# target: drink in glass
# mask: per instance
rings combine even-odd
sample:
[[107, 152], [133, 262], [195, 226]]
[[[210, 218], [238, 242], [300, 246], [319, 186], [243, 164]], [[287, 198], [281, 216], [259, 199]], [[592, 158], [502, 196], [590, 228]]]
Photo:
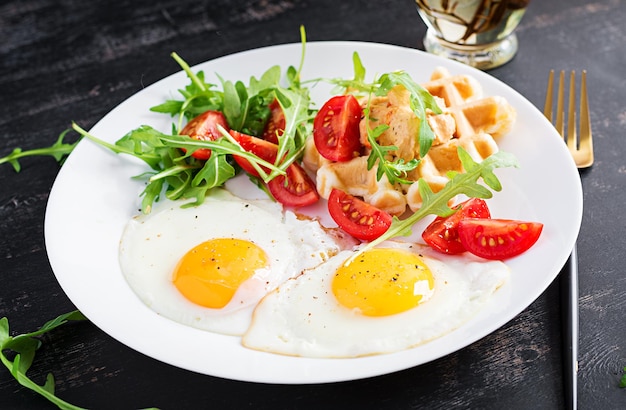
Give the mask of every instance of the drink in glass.
[[424, 43], [425, 48], [429, 52], [460, 61], [478, 68], [485, 69], [494, 68], [507, 62], [513, 58], [517, 51], [518, 45], [514, 31], [521, 20], [530, 0], [416, 0], [418, 12], [428, 28]]

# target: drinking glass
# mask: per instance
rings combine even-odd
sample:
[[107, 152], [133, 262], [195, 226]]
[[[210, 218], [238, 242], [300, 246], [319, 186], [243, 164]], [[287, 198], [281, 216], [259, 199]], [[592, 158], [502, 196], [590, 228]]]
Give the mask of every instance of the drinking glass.
[[416, 0], [418, 13], [428, 28], [424, 41], [426, 51], [468, 64], [477, 68], [485, 70], [499, 66], [511, 60], [515, 55], [518, 49], [518, 42], [514, 31], [523, 17], [530, 0]]

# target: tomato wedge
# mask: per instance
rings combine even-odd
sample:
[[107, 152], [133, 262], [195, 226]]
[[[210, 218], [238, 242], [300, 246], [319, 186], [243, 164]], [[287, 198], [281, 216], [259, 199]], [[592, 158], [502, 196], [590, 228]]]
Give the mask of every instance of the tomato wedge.
[[286, 170], [286, 175], [279, 175], [268, 182], [267, 187], [274, 198], [283, 205], [295, 207], [301, 207], [313, 204], [319, 200], [319, 196], [315, 184], [302, 167], [296, 163], [292, 163]]
[[346, 161], [358, 156], [361, 149], [359, 125], [362, 114], [361, 106], [353, 95], [342, 95], [331, 97], [322, 107], [314, 119], [314, 124], [313, 134], [315, 145], [319, 153], [325, 158], [334, 161]]
[[[223, 113], [218, 111], [209, 110], [201, 114], [189, 121], [180, 133], [182, 135], [187, 135], [196, 140], [213, 141], [222, 136], [217, 126], [220, 125], [227, 131], [230, 129]], [[192, 157], [202, 160], [206, 160], [210, 157], [211, 153], [210, 149], [198, 149], [192, 153]]]
[[328, 206], [329, 214], [339, 227], [349, 234], [358, 239], [370, 241], [377, 238], [389, 229], [392, 222], [392, 216], [389, 214], [339, 189], [332, 189], [328, 199]]
[[490, 218], [490, 212], [486, 203], [483, 199], [475, 198], [470, 198], [455, 207], [456, 212], [448, 217], [438, 217], [430, 224], [427, 227], [422, 234], [424, 241], [434, 249], [445, 254], [459, 254], [467, 251], [459, 239], [458, 229], [458, 225], [461, 220], [467, 218]]
[[282, 135], [286, 126], [286, 121], [284, 113], [278, 101], [275, 98], [269, 106], [270, 112], [270, 117], [264, 129], [262, 137], [263, 139], [275, 144], [279, 144], [278, 137], [280, 135]]
[[538, 222], [530, 222], [514, 220], [498, 219], [467, 218], [460, 221], [458, 225], [458, 232], [460, 240], [464, 247], [470, 252], [480, 257], [487, 259], [498, 260], [507, 259], [518, 255], [526, 251], [538, 240], [543, 228], [543, 224]]
[[[229, 133], [241, 146], [246, 151], [254, 154], [267, 162], [274, 163], [278, 152], [278, 147], [277, 145], [263, 139], [251, 136], [234, 130], [230, 130]], [[258, 172], [247, 159], [237, 155], [233, 155], [234, 160], [241, 166], [241, 168], [249, 174], [259, 178], [260, 176]], [[268, 173], [271, 172], [265, 167], [261, 167]]]

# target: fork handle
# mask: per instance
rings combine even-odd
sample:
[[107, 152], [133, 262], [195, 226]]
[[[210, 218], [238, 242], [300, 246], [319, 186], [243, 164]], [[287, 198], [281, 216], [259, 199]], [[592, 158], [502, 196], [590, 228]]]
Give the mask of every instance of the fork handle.
[[561, 272], [560, 279], [560, 291], [562, 314], [563, 366], [564, 377], [565, 409], [569, 409], [573, 410], [577, 409], [577, 383], [578, 361], [578, 328], [579, 324], [578, 311], [578, 265], [576, 244], [574, 247], [568, 259]]

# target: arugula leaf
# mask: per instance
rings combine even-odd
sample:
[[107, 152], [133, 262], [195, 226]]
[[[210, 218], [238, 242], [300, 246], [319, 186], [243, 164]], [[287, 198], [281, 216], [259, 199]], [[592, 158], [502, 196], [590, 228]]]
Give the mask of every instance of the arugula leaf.
[[626, 368], [625, 366], [623, 370], [625, 373], [622, 375], [619, 386], [621, 388], [626, 388]]
[[166, 100], [166, 102], [150, 108], [150, 111], [160, 113], [164, 113], [169, 114], [173, 116], [181, 112], [184, 102], [176, 100]]
[[172, 116], [178, 116], [178, 121], [173, 127], [173, 134], [177, 134], [182, 128], [184, 119], [189, 120], [208, 110], [215, 110], [223, 112], [230, 127], [235, 130], [258, 137], [262, 132], [270, 114], [269, 105], [273, 98], [272, 93], [274, 88], [278, 86], [281, 78], [281, 70], [279, 66], [274, 66], [265, 71], [258, 80], [251, 76], [248, 87], [241, 81], [227, 81], [218, 75], [223, 91], [215, 90], [216, 85], [205, 82], [203, 71], [195, 74], [184, 60], [176, 52], [171, 55], [186, 73], [191, 83], [183, 89], [178, 90], [185, 100], [168, 100], [164, 103], [150, 108], [154, 112], [170, 114]]
[[[382, 124], [373, 129], [367, 126], [367, 136], [371, 149], [370, 153], [367, 160], [367, 169], [370, 170], [377, 164], [376, 175], [377, 180], [381, 179], [384, 174], [386, 176], [390, 184], [394, 184], [398, 183], [405, 184], [411, 184], [414, 182], [404, 179], [408, 172], [414, 169], [419, 165], [419, 160], [414, 159], [406, 163], [401, 157], [393, 161], [389, 160], [390, 153], [399, 149], [395, 146], [381, 146], [377, 141], [378, 137], [390, 127], [386, 124]], [[370, 124], [369, 107], [364, 110], [366, 123]]]
[[[190, 119], [210, 109], [219, 110], [223, 105], [223, 93], [213, 89], [216, 85], [204, 82], [204, 72], [199, 72], [198, 74], [194, 74], [189, 66], [175, 51], [171, 56], [179, 65], [184, 70], [191, 82], [185, 89], [178, 91], [186, 98], [182, 103], [178, 112], [172, 112], [173, 115], [179, 114], [179, 121], [177, 129], [180, 130], [183, 118]], [[153, 107], [153, 111], [160, 112]]]
[[[275, 90], [277, 101], [279, 102], [285, 118], [285, 129], [278, 139], [279, 141], [276, 166], [283, 171], [301, 155], [304, 150], [307, 135], [311, 134], [313, 117], [309, 108], [311, 104], [308, 90], [304, 89], [288, 89], [279, 87]], [[271, 172], [270, 177], [276, 176], [277, 172]]]
[[223, 112], [230, 127], [233, 129], [250, 135], [257, 136], [261, 135], [270, 114], [269, 105], [273, 99], [273, 89], [278, 86], [281, 78], [281, 70], [279, 66], [274, 66], [269, 69], [258, 79], [251, 77], [248, 88], [240, 80], [234, 83], [230, 81], [226, 81], [219, 76], [224, 92], [224, 97]]
[[410, 106], [414, 114], [416, 115], [420, 122], [418, 139], [420, 148], [419, 154], [422, 159], [427, 154], [435, 137], [433, 131], [428, 123], [426, 116], [426, 110], [430, 108], [436, 115], [442, 112], [432, 95], [425, 89], [417, 83], [405, 72], [386, 73], [379, 79], [380, 85], [375, 94], [379, 96], [385, 96], [395, 85], [402, 85], [409, 91], [410, 97]]
[[[440, 191], [435, 194], [423, 179], [418, 179], [418, 190], [422, 200], [422, 206], [410, 216], [403, 220], [394, 216], [392, 223], [388, 230], [381, 236], [368, 244], [352, 256], [349, 260], [354, 260], [359, 254], [389, 239], [399, 236], [409, 236], [413, 225], [426, 216], [432, 214], [446, 217], [454, 212], [448, 205], [448, 202], [455, 197], [462, 194], [467, 196], [487, 199], [492, 197], [492, 191], [498, 191], [502, 189], [500, 182], [492, 170], [496, 168], [511, 167], [520, 167], [514, 155], [501, 151], [496, 152], [479, 163], [475, 162], [465, 150], [459, 146], [457, 151], [465, 172], [461, 173], [451, 171], [448, 175], [450, 179]], [[478, 183], [480, 178], [487, 187]]]
[[[362, 63], [362, 61], [358, 52], [353, 52], [352, 59], [353, 64], [354, 76], [352, 79], [345, 79], [339, 78], [327, 79], [323, 80], [336, 86], [332, 93], [351, 93], [357, 95], [365, 95], [373, 93], [378, 89], [379, 83], [376, 81], [372, 83], [367, 83], [365, 80], [366, 70]], [[312, 81], [321, 81], [319, 79]]]
[[[70, 321], [82, 321], [87, 319], [77, 310], [59, 316], [43, 325], [39, 330], [29, 333], [23, 334], [13, 337], [10, 336], [8, 319], [4, 316], [0, 321], [0, 360], [21, 385], [41, 395], [57, 406], [61, 409], [70, 410], [77, 410], [81, 408], [66, 402], [55, 395], [55, 384], [53, 374], [49, 373], [44, 384], [39, 385], [30, 379], [26, 374], [33, 362], [36, 351], [41, 346], [41, 342], [37, 337], [42, 335]], [[17, 353], [12, 361], [5, 354], [5, 350], [11, 350]]]
[[21, 164], [19, 163], [19, 159], [30, 156], [38, 156], [45, 155], [52, 156], [58, 163], [62, 164], [67, 156], [72, 152], [80, 140], [78, 140], [73, 143], [65, 143], [64, 141], [65, 137], [70, 130], [69, 128], [60, 134], [56, 142], [49, 147], [23, 151], [21, 148], [16, 148], [7, 156], [0, 158], [0, 164], [5, 163], [10, 163], [16, 172], [20, 172], [21, 168]]

